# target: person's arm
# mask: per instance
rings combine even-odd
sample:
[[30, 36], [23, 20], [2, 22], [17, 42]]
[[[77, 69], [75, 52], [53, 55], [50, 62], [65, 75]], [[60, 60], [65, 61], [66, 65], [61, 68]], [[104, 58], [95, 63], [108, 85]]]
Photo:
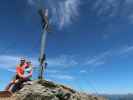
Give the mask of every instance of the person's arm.
[[33, 74], [32, 67], [30, 70], [30, 74], [29, 72], [28, 74], [23, 77], [26, 78], [32, 77], [32, 72]]
[[27, 76], [27, 77], [31, 77], [33, 72], [31, 71]]

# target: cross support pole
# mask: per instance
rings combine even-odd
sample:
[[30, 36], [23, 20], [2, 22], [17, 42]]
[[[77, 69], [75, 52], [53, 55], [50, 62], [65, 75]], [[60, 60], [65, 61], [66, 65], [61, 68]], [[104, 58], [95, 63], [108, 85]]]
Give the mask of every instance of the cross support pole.
[[40, 70], [39, 77], [37, 77], [41, 80], [44, 79], [44, 72], [46, 68], [47, 63], [46, 62], [46, 53], [45, 55], [46, 41], [47, 34], [48, 30], [47, 32], [48, 26], [48, 10], [46, 9], [40, 9], [39, 12], [40, 15], [42, 20], [42, 29], [41, 40], [40, 55], [39, 60], [40, 66]]

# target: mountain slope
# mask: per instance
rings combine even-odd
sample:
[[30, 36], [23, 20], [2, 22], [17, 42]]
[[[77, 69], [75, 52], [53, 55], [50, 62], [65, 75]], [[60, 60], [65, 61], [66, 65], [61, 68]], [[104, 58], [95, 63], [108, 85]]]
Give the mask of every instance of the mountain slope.
[[42, 81], [36, 80], [38, 81], [33, 81], [32, 84], [28, 85], [29, 84], [24, 85], [24, 87], [16, 93], [13, 97], [14, 98], [16, 98], [16, 100], [108, 100], [103, 97], [98, 97], [86, 94], [87, 93], [80, 93], [74, 90], [63, 85], [56, 84], [52, 82], [44, 80]]

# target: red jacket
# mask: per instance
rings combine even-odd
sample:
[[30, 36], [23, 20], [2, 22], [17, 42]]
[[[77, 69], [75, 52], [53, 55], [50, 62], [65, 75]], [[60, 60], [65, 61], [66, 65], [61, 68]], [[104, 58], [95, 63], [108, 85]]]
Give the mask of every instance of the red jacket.
[[19, 66], [17, 66], [16, 71], [17, 74], [19, 74], [23, 75], [24, 73], [24, 68]]
[[24, 71], [26, 64], [25, 64], [22, 66], [18, 65], [16, 68], [16, 72], [18, 76], [23, 78], [24, 72]]

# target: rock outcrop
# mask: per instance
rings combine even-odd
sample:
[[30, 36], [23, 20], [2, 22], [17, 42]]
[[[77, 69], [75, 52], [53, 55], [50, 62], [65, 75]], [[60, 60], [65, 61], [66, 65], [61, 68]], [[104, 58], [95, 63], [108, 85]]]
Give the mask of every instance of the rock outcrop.
[[16, 93], [15, 92], [14, 98], [16, 98], [16, 100], [107, 100], [103, 97], [98, 97], [86, 94], [87, 93], [80, 93], [70, 88], [63, 85], [56, 84], [52, 82], [43, 80], [44, 81], [33, 81], [32, 84], [28, 85], [30, 84], [25, 84], [23, 88]]

